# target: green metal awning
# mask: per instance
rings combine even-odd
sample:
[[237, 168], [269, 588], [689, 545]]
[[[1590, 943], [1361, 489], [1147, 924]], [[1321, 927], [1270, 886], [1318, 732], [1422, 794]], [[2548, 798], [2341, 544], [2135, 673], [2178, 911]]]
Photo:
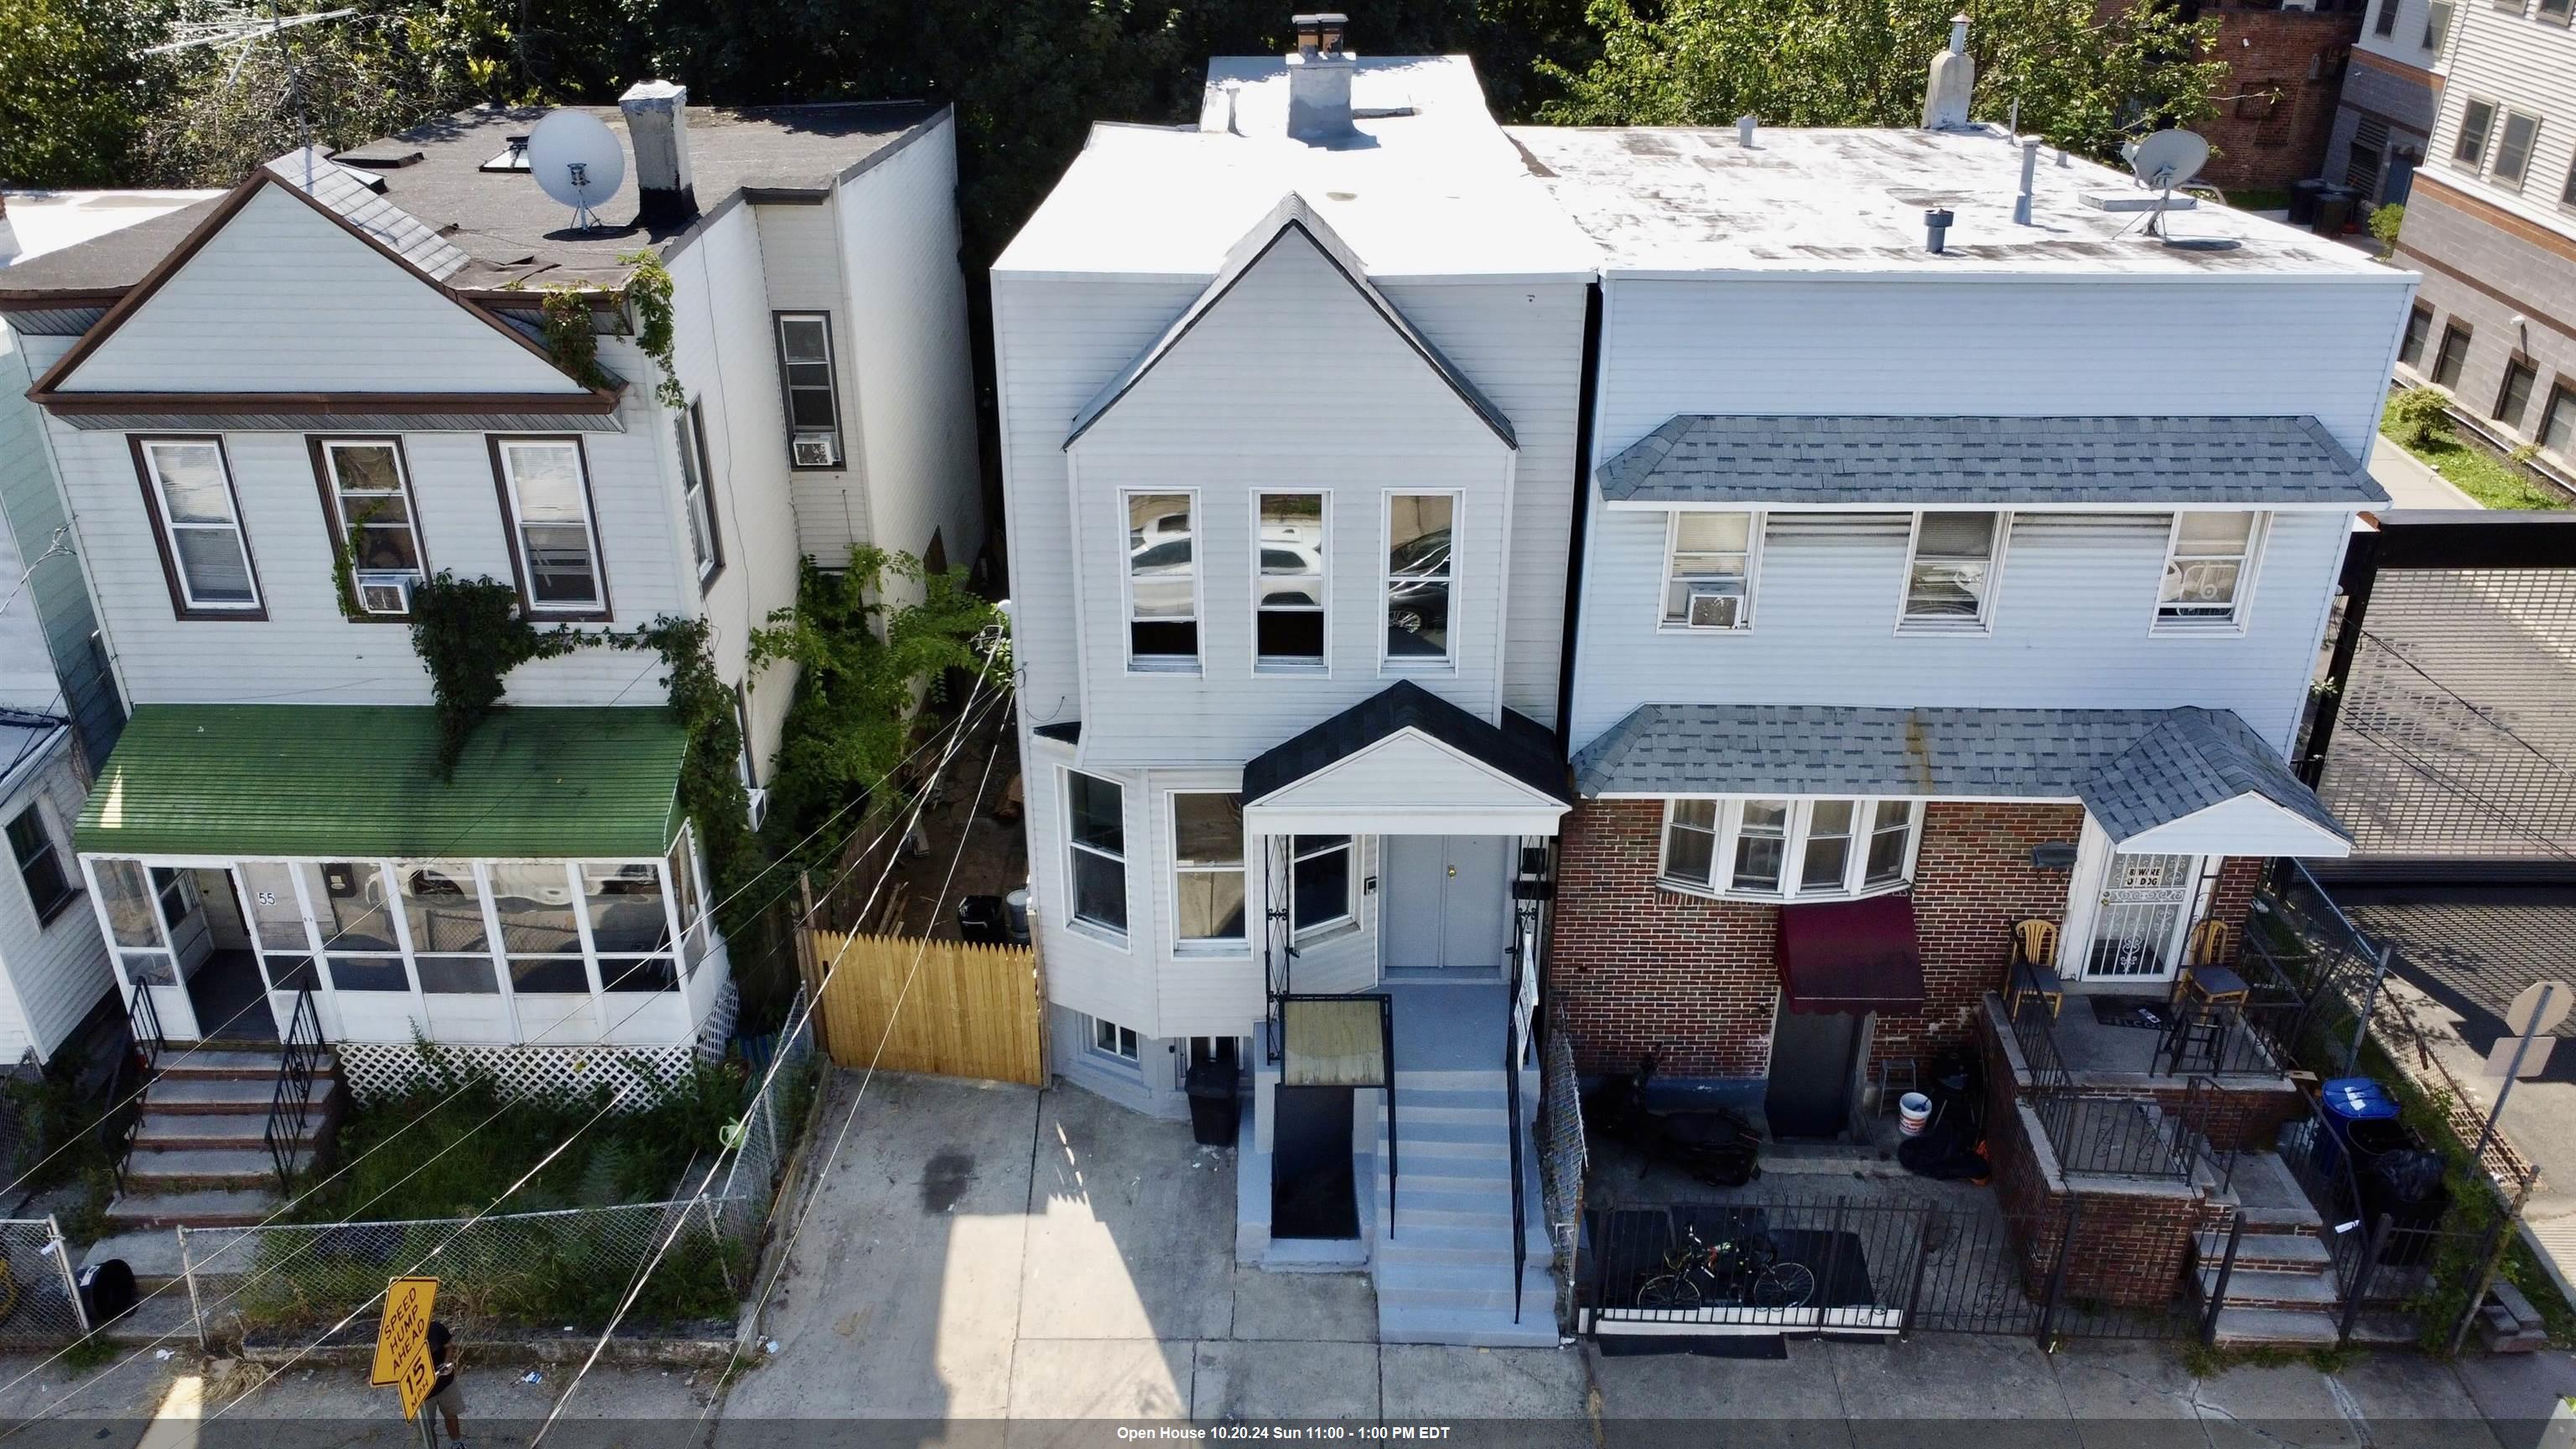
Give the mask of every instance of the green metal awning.
[[664, 854], [680, 825], [677, 788], [687, 741], [667, 708], [505, 708], [480, 725], [448, 780], [436, 772], [438, 719], [428, 706], [144, 705], [135, 711], [90, 794], [76, 833], [78, 851], [94, 854], [312, 858], [643, 858]]

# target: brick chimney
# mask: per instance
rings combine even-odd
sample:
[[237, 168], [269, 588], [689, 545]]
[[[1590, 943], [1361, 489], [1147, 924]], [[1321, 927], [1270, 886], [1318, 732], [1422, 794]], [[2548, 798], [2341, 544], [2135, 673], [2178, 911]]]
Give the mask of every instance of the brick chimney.
[[1934, 58], [1930, 66], [1921, 123], [1924, 128], [1937, 129], [1967, 126], [1975, 77], [1975, 64], [1965, 49], [1970, 18], [1963, 12], [1952, 17], [1949, 47]]
[[686, 87], [668, 81], [648, 80], [637, 83], [619, 98], [634, 155], [639, 195], [639, 219], [649, 226], [684, 222], [697, 214], [685, 119]]
[[1337, 12], [1293, 16], [1297, 37], [1297, 48], [1285, 59], [1290, 83], [1287, 131], [1292, 138], [1324, 144], [1353, 134], [1351, 91], [1354, 57], [1342, 47], [1347, 17]]

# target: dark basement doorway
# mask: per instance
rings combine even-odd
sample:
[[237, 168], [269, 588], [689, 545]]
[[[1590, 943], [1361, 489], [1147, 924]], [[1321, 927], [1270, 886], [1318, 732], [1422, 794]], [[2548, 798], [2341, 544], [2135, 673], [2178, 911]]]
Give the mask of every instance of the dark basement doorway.
[[1279, 1087], [1274, 1089], [1271, 1234], [1274, 1239], [1353, 1239], [1358, 1236], [1353, 1147], [1353, 1088], [1322, 1086]]

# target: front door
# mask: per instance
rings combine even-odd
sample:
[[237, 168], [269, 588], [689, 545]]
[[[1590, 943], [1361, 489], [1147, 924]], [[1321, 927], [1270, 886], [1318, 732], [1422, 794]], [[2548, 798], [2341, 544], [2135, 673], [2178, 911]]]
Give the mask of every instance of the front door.
[[1835, 1140], [1848, 1131], [1865, 1016], [1853, 1013], [1796, 1013], [1783, 1000], [1777, 1009], [1764, 1111], [1773, 1138], [1787, 1140]]
[[1382, 913], [1383, 966], [1389, 971], [1443, 970], [1498, 977], [1510, 936], [1509, 868], [1514, 842], [1511, 837], [1387, 836], [1383, 853], [1387, 887]]
[[[200, 1033], [174, 947], [173, 921], [186, 928], [192, 914], [185, 889], [176, 872], [149, 869], [130, 858], [84, 858], [83, 866], [107, 927], [122, 999], [130, 1005], [139, 987], [150, 1001], [164, 1040], [195, 1041]], [[203, 957], [201, 921], [185, 937]]]
[[2199, 856], [2178, 854], [2112, 854], [2092, 920], [2091, 937], [2084, 956], [2083, 980], [2153, 986], [2173, 979], [2197, 882]]

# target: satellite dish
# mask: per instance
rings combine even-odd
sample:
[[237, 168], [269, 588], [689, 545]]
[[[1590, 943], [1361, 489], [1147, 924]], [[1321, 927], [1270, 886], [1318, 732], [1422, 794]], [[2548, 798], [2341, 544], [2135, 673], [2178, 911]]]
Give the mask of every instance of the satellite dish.
[[527, 136], [526, 153], [529, 170], [547, 196], [573, 209], [575, 229], [595, 228], [601, 225], [596, 209], [614, 196], [625, 177], [625, 154], [614, 132], [599, 118], [581, 111], [557, 110], [544, 117]]
[[2169, 129], [2156, 132], [2137, 143], [2129, 158], [2134, 173], [2147, 186], [2163, 190], [2172, 190], [2186, 185], [2198, 175], [2210, 157], [2210, 146], [2204, 138], [2188, 130]]

